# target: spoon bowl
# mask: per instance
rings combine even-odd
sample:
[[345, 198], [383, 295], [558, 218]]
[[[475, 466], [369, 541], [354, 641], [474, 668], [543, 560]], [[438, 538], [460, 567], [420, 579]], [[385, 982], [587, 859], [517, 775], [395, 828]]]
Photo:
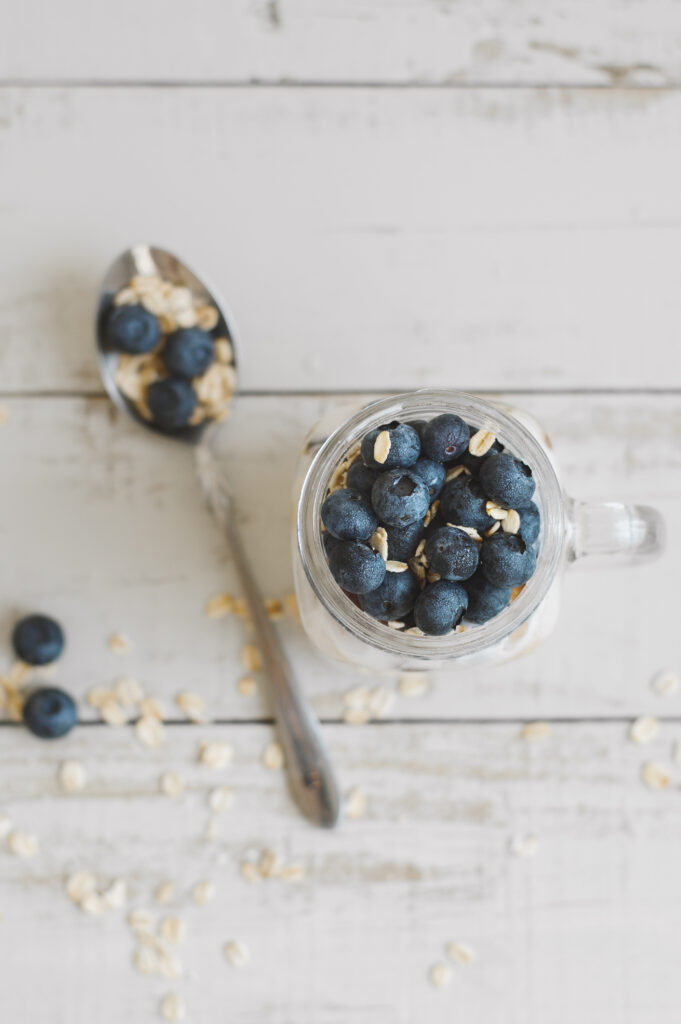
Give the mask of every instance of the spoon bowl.
[[233, 318], [213, 290], [176, 256], [164, 249], [144, 244], [138, 244], [122, 252], [110, 265], [101, 284], [96, 315], [96, 342], [100, 373], [105, 389], [115, 405], [144, 427], [162, 436], [197, 444], [214, 421], [207, 419], [197, 425], [188, 425], [170, 433], [142, 416], [134, 403], [121, 392], [115, 378], [120, 353], [109, 345], [105, 330], [106, 320], [113, 306], [114, 297], [135, 276], [158, 276], [189, 289], [195, 299], [218, 310], [218, 322], [211, 332], [214, 336], [227, 338], [232, 346], [234, 367], [237, 368], [237, 333]]

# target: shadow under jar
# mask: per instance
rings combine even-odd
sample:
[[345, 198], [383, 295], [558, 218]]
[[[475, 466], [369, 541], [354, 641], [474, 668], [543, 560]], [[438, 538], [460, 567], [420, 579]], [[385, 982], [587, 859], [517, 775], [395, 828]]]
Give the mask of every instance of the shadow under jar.
[[[550, 634], [559, 613], [561, 575], [566, 566], [583, 558], [591, 564], [628, 564], [658, 556], [664, 545], [664, 524], [659, 512], [649, 507], [616, 503], [588, 504], [569, 499], [562, 490], [545, 432], [531, 416], [516, 408], [455, 391], [426, 389], [382, 399], [363, 407], [338, 424], [344, 413], [337, 408], [312, 428], [300, 458], [296, 483], [298, 501], [293, 553], [295, 586], [303, 625], [309, 637], [323, 653], [367, 671], [387, 672], [500, 663], [531, 651]], [[419, 636], [402, 633], [369, 616], [338, 586], [330, 571], [323, 545], [320, 512], [335, 470], [371, 429], [393, 421], [428, 420], [443, 413], [455, 413], [477, 429], [490, 430], [509, 452], [531, 467], [536, 485], [534, 500], [542, 514], [535, 573], [514, 601], [486, 624], [467, 624], [464, 631], [441, 636]]]

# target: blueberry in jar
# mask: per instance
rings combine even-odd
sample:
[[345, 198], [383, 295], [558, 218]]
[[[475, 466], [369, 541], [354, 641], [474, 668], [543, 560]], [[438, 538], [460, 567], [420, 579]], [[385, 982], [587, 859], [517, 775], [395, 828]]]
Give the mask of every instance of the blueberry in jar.
[[428, 487], [431, 501], [438, 497], [443, 487], [446, 473], [444, 466], [440, 463], [421, 456], [411, 468], [413, 473], [421, 477]]
[[503, 507], [519, 510], [529, 504], [534, 493], [535, 485], [531, 469], [524, 462], [505, 452], [485, 460], [481, 467], [479, 477], [481, 485], [488, 497]]
[[147, 402], [154, 423], [163, 430], [172, 431], [179, 429], [186, 425], [190, 419], [196, 407], [197, 397], [188, 381], [180, 378], [171, 378], [152, 383], [148, 389]]
[[405, 527], [391, 526], [386, 527], [388, 547], [388, 558], [392, 560], [406, 562], [413, 556], [417, 547], [425, 532], [423, 521], [419, 519]]
[[527, 582], [534, 573], [536, 566], [536, 555], [520, 535], [507, 534], [500, 531], [483, 541], [480, 556], [481, 569], [487, 580], [494, 585], [500, 587], [517, 587]]
[[386, 572], [384, 580], [378, 588], [360, 597], [360, 606], [366, 613], [379, 620], [386, 621], [399, 619], [411, 612], [420, 593], [420, 584], [411, 571], [407, 570], [401, 572]]
[[159, 341], [161, 334], [159, 324], [155, 316], [143, 307], [139, 305], [124, 305], [112, 308], [108, 315], [106, 322], [105, 335], [108, 346], [122, 352], [135, 355], [147, 353], [153, 350]]
[[59, 658], [63, 650], [64, 644], [64, 634], [62, 628], [53, 618], [40, 614], [32, 614], [21, 619], [14, 628], [12, 638], [13, 647], [19, 659], [28, 664], [37, 666], [49, 664]]
[[178, 330], [168, 335], [163, 351], [162, 356], [164, 363], [171, 375], [188, 379], [202, 375], [214, 361], [215, 355], [213, 339], [209, 333], [198, 328], [194, 327]]
[[425, 430], [428, 424], [428, 421], [420, 419], [417, 420], [409, 421], [408, 424], [411, 428], [415, 430], [418, 435], [422, 445], [423, 445], [423, 442]]
[[[394, 421], [388, 424], [380, 426], [370, 431], [363, 439], [361, 443], [361, 454], [364, 464], [369, 468], [386, 470], [391, 468], [412, 466], [417, 460], [421, 452], [421, 443], [417, 432], [407, 424]], [[377, 447], [377, 439], [381, 438]]]
[[368, 497], [358, 491], [347, 489], [339, 489], [330, 494], [325, 500], [321, 509], [321, 518], [327, 531], [340, 540], [367, 540], [374, 532], [379, 525], [377, 516]]
[[465, 618], [476, 624], [483, 624], [497, 615], [509, 604], [512, 593], [512, 587], [499, 587], [489, 582], [482, 572], [479, 571], [465, 583], [468, 595], [468, 606]]
[[466, 449], [469, 439], [469, 427], [462, 418], [454, 414], [444, 413], [429, 421], [424, 431], [422, 450], [424, 456], [435, 461], [445, 463], [454, 461]]
[[334, 578], [341, 588], [350, 593], [360, 595], [366, 594], [378, 588], [382, 583], [386, 574], [385, 563], [381, 555], [366, 544], [356, 541], [340, 541], [333, 549], [329, 558], [329, 568]]
[[46, 687], [34, 691], [23, 706], [23, 720], [28, 729], [37, 736], [50, 739], [60, 737], [68, 733], [77, 722], [77, 710], [73, 699], [64, 690], [54, 687]]
[[329, 558], [334, 548], [340, 541], [327, 531], [322, 532], [322, 541], [327, 558]]
[[445, 580], [440, 580], [426, 586], [415, 603], [414, 614], [416, 626], [429, 635], [447, 635], [460, 622], [467, 608], [468, 596], [463, 584]]
[[477, 543], [465, 531], [448, 526], [439, 527], [429, 538], [425, 549], [430, 568], [442, 578], [453, 581], [462, 581], [471, 577], [478, 567], [479, 556]]
[[350, 489], [355, 490], [370, 497], [372, 487], [378, 475], [378, 471], [372, 469], [364, 465], [361, 460], [357, 460], [352, 464], [348, 470], [346, 478], [346, 486]]
[[476, 480], [466, 474], [462, 474], [446, 484], [442, 492], [440, 502], [440, 512], [445, 521], [457, 526], [464, 526], [473, 527], [481, 533], [494, 525], [495, 520], [487, 514], [486, 507], [487, 497]]
[[537, 539], [539, 535], [541, 523], [539, 510], [534, 502], [530, 502], [519, 510], [520, 526], [518, 532], [528, 545], [533, 545]]
[[430, 505], [430, 497], [428, 488], [424, 481], [409, 469], [395, 468], [379, 475], [372, 488], [371, 500], [375, 511], [382, 522], [390, 526], [407, 526], [424, 517]]

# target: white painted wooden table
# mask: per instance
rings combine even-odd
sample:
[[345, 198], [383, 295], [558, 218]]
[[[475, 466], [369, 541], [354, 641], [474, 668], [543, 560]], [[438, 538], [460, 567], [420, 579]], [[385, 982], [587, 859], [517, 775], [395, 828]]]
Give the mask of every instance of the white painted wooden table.
[[[172, 709], [174, 694], [187, 687], [205, 696], [211, 723], [197, 727], [174, 716], [160, 750], [142, 748], [130, 727], [108, 728], [83, 701], [84, 724], [62, 743], [43, 744], [9, 721], [0, 730], [0, 810], [40, 840], [40, 852], [27, 861], [0, 850], [0, 1020], [34, 1024], [138, 1024], [155, 1020], [164, 993], [182, 994], [189, 1024], [439, 1024], [677, 1024], [681, 1002], [681, 769], [671, 761], [672, 742], [681, 738], [681, 694], [657, 697], [649, 682], [660, 667], [681, 668], [678, 621], [681, 496], [681, 273], [681, 10], [674, 0], [595, 3], [383, 3], [377, 0], [206, 2], [195, 17], [185, 4], [24, 1], [6, 16], [0, 43], [0, 399], [10, 418], [0, 429], [3, 662], [8, 666], [10, 626], [20, 612], [41, 607], [65, 622], [69, 643], [57, 677], [78, 696], [131, 672]], [[227, 296], [243, 332], [242, 393], [222, 440], [262, 588], [275, 597], [291, 590], [288, 533], [290, 479], [302, 436], [321, 410], [348, 397], [438, 382], [485, 392], [508, 391], [546, 424], [574, 495], [656, 503], [672, 525], [666, 560], [634, 572], [576, 573], [566, 581], [563, 616], [554, 637], [530, 658], [496, 671], [436, 679], [423, 699], [398, 698], [386, 720], [360, 728], [342, 724], [343, 694], [357, 681], [348, 670], [323, 662], [290, 619], [280, 627], [308, 693], [321, 715], [345, 791], [358, 786], [367, 794], [366, 814], [328, 835], [304, 825], [289, 801], [281, 776], [260, 763], [272, 731], [262, 702], [239, 694], [241, 628], [236, 618], [208, 621], [202, 611], [207, 596], [235, 585], [220, 534], [199, 502], [189, 453], [149, 439], [115, 413], [101, 391], [92, 350], [92, 309], [99, 275], [117, 250], [141, 238], [167, 245], [201, 268]], [[188, 926], [179, 980], [136, 973], [127, 910], [154, 906], [153, 891], [164, 878], [177, 882], [176, 908]], [[92, 918], [67, 899], [64, 881], [77, 868], [129, 883], [128, 907]], [[239, 865], [269, 849], [304, 871], [299, 883], [245, 881]], [[454, 939], [474, 946], [478, 957], [438, 991], [427, 978]], [[204, 839], [207, 792], [222, 781], [236, 792], [213, 840]], [[235, 747], [234, 765], [220, 773], [196, 764], [198, 742], [225, 739]], [[60, 792], [56, 769], [68, 757], [84, 764], [89, 778], [82, 794]], [[673, 782], [664, 793], [643, 787], [640, 766], [650, 758], [668, 764]], [[644, 712], [663, 721], [647, 748], [626, 741], [629, 722]], [[182, 773], [188, 789], [179, 801], [159, 794], [159, 776], [170, 769]], [[252, 963], [240, 971], [226, 962], [221, 947], [232, 938], [247, 943]], [[215, 882], [215, 901], [198, 908], [188, 894], [201, 878]], [[512, 857], [508, 841], [531, 834], [539, 840], [534, 858]], [[549, 721], [549, 737], [531, 743], [519, 736], [524, 722]], [[112, 654], [105, 639], [119, 629], [134, 641], [130, 655]]]

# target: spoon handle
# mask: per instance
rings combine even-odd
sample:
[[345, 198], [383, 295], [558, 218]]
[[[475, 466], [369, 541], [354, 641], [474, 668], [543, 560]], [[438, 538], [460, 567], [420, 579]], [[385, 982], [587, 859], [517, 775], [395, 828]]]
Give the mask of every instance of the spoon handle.
[[319, 723], [302, 694], [278, 635], [265, 611], [262, 597], [254, 577], [236, 525], [231, 496], [226, 479], [208, 446], [205, 442], [197, 447], [197, 463], [200, 480], [210, 508], [225, 530], [255, 633], [257, 645], [260, 651], [286, 765], [291, 792], [299, 808], [306, 817], [319, 826], [333, 828], [340, 817], [341, 801], [331, 762], [324, 743]]

